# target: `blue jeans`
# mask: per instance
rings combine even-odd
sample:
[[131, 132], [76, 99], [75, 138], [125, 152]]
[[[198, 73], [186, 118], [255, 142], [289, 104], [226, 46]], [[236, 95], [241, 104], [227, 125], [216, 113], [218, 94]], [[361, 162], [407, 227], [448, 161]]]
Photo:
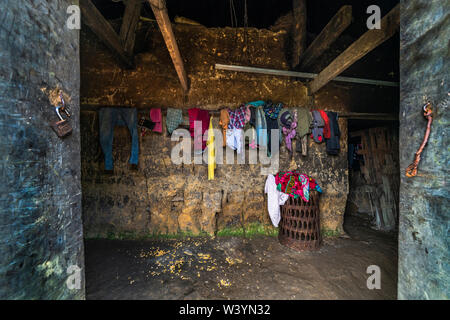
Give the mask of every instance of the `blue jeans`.
[[114, 126], [127, 126], [131, 134], [132, 140], [131, 156], [129, 162], [131, 164], [138, 164], [138, 159], [139, 147], [137, 125], [137, 110], [134, 108], [100, 108], [98, 113], [99, 115], [99, 132], [100, 142], [105, 158], [105, 170], [113, 170], [113, 162], [112, 151], [114, 132]]

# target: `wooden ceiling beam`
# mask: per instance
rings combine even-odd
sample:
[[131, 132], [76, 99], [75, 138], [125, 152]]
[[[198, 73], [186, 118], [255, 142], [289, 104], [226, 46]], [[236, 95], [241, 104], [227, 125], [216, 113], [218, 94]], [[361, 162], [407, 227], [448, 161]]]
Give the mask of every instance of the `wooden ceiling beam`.
[[313, 62], [325, 52], [330, 46], [342, 33], [350, 24], [352, 20], [352, 6], [348, 5], [343, 5], [339, 10], [322, 30], [320, 33], [309, 46], [301, 57], [300, 63], [298, 66], [302, 69], [306, 68], [311, 66]]
[[126, 5], [119, 36], [122, 42], [124, 50], [129, 56], [133, 56], [134, 47], [135, 43], [136, 31], [140, 16], [142, 5], [142, 0], [128, 0], [125, 5]]
[[294, 22], [292, 31], [292, 35], [293, 41], [291, 51], [291, 67], [297, 66], [300, 60], [300, 56], [304, 53], [306, 45], [306, 31], [307, 13], [306, 0], [292, 0], [293, 8], [293, 12]]
[[79, 0], [83, 23], [87, 25], [97, 36], [114, 54], [119, 60], [126, 68], [134, 68], [134, 63], [131, 57], [127, 54], [123, 48], [122, 43], [119, 37], [108, 21], [107, 21], [90, 0]]
[[310, 93], [315, 93], [321, 88], [345, 70], [355, 62], [382, 43], [393, 36], [399, 27], [400, 19], [400, 6], [399, 4], [381, 19], [381, 29], [371, 29], [365, 33], [334, 60], [310, 83]]
[[188, 80], [184, 66], [183, 60], [180, 53], [172, 28], [165, 3], [165, 1], [161, 0], [148, 0], [149, 4], [150, 4], [153, 11], [167, 47], [182, 87], [185, 92], [187, 92], [189, 88]]

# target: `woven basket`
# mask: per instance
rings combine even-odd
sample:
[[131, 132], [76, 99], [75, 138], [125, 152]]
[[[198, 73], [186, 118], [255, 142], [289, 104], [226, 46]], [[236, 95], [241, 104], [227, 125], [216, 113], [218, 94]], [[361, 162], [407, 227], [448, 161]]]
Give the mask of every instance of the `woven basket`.
[[278, 237], [281, 244], [289, 247], [298, 251], [311, 250], [318, 250], [321, 244], [320, 223], [319, 198], [318, 192], [314, 191], [310, 193], [310, 202], [305, 202], [299, 196], [296, 200], [291, 196], [282, 207], [281, 205], [281, 219], [279, 225], [279, 233]]

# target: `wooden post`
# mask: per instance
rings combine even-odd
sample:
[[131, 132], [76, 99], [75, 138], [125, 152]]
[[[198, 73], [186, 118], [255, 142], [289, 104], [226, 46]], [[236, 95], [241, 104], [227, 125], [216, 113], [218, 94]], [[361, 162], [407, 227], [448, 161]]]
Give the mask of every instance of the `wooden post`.
[[187, 92], [189, 88], [187, 76], [185, 70], [183, 61], [176, 41], [168, 15], [166, 6], [165, 5], [165, 1], [161, 0], [147, 0], [150, 4], [153, 11], [162, 34], [177, 73], [182, 86], [185, 92]]
[[400, 14], [399, 15], [400, 8], [399, 4], [391, 10], [387, 15], [385, 15], [381, 21], [381, 29], [374, 29], [370, 30], [365, 33], [334, 60], [310, 83], [310, 92], [315, 93], [316, 92], [355, 62], [379, 45], [391, 37], [397, 30], [399, 26]]
[[140, 15], [142, 4], [141, 0], [129, 0], [126, 2], [126, 6], [121, 28], [120, 33], [120, 39], [122, 42], [124, 50], [129, 56], [133, 56], [133, 52], [135, 43], [136, 30], [138, 23]]
[[122, 44], [117, 34], [109, 23], [97, 9], [94, 5], [90, 0], [81, 0], [79, 1], [82, 14], [82, 21], [98, 36], [100, 40], [104, 42], [107, 47], [111, 50], [124, 66], [128, 68], [134, 68], [134, 64], [130, 58], [123, 49]]
[[291, 50], [292, 51], [291, 64], [292, 67], [297, 66], [300, 60], [300, 56], [304, 53], [306, 45], [306, 23], [307, 15], [306, 0], [293, 0], [293, 13], [294, 19], [293, 32], [292, 36], [293, 38], [293, 42]]
[[352, 20], [352, 7], [349, 5], [345, 5], [339, 9], [339, 10], [328, 23], [310, 45], [302, 56], [299, 66], [301, 68], [306, 68], [310, 66], [315, 60], [325, 52], [329, 47], [340, 35], [350, 24]]

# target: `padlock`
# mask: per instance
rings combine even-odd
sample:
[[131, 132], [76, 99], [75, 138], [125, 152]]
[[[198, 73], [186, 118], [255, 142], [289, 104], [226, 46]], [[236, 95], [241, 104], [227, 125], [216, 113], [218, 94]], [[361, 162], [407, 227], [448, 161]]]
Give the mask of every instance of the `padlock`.
[[68, 112], [64, 106], [56, 106], [55, 110], [60, 120], [56, 122], [51, 124], [52, 129], [53, 129], [58, 136], [58, 137], [62, 138], [71, 134], [72, 130], [72, 128], [68, 119], [64, 119], [60, 114], [60, 110], [64, 112], [67, 116], [68, 117], [70, 117], [70, 113]]

